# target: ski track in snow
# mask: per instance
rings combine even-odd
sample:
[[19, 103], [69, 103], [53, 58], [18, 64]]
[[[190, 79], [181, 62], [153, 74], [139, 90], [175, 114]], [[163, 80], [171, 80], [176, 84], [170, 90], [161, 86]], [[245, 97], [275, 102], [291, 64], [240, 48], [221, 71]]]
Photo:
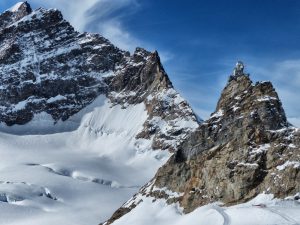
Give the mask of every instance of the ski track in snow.
[[224, 222], [223, 221], [223, 225], [230, 225], [230, 218], [226, 212], [225, 213], [225, 209], [217, 205], [213, 205], [212, 208], [213, 209], [219, 213], [223, 218]]

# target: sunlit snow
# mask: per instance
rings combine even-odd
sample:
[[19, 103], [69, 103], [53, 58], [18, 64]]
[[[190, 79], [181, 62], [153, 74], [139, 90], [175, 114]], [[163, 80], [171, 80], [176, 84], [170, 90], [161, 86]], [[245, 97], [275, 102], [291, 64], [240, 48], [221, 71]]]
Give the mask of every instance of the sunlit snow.
[[23, 2], [19, 2], [17, 3], [12, 7], [9, 9], [7, 10], [13, 12], [14, 12], [18, 11], [21, 5], [25, 3]]
[[113, 225], [153, 225], [166, 225], [170, 224], [175, 225], [280, 225], [300, 224], [300, 202], [292, 200], [282, 200], [274, 199], [272, 194], [260, 194], [254, 199], [244, 204], [240, 204], [229, 207], [223, 207], [218, 204], [220, 203], [213, 203], [199, 208], [188, 214], [182, 214], [182, 208], [177, 204], [168, 205], [165, 200], [159, 199], [155, 200], [150, 197], [142, 197], [142, 202], [129, 213], [114, 222]]
[[1, 158], [0, 173], [0, 224], [11, 225], [45, 225], [52, 224], [77, 225], [96, 224], [109, 218], [113, 212], [132, 196], [145, 183], [153, 177], [156, 171], [168, 158], [170, 154], [166, 152], [151, 150], [151, 140], [138, 139], [134, 138], [140, 130], [147, 117], [144, 104], [132, 105], [123, 110], [119, 105], [114, 106], [105, 98], [100, 96], [93, 104], [66, 122], [61, 121], [55, 124], [49, 115], [36, 115], [35, 119], [27, 125], [8, 127], [2, 124], [0, 136], [0, 154]]

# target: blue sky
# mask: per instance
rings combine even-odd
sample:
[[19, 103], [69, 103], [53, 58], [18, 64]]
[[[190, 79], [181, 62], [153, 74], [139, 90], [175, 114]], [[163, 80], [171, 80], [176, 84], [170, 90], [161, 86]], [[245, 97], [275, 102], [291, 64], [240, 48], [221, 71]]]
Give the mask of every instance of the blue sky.
[[[246, 65], [246, 69], [254, 81], [263, 80], [271, 80], [279, 94], [291, 123], [300, 126], [300, 11], [300, 0], [221, 0], [217, 1], [189, 0], [182, 1], [172, 0], [81, 0], [33, 0], [28, 2], [35, 8], [39, 7], [58, 8], [77, 30], [100, 33], [121, 48], [133, 51], [136, 46], [140, 46], [152, 51], [158, 49], [164, 65], [175, 87], [190, 103], [196, 112], [203, 118], [207, 118], [214, 110], [221, 91], [226, 83], [227, 79], [233, 68], [236, 61], [241, 59]], [[19, 1], [2, 0], [0, 4], [2, 11]]]

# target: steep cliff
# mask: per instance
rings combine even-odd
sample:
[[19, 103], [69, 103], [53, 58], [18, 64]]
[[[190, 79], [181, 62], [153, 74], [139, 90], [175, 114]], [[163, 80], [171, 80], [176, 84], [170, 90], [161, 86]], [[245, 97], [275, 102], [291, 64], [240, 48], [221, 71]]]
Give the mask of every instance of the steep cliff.
[[186, 214], [201, 206], [211, 203], [221, 202], [227, 206], [245, 202], [263, 193], [270, 194], [278, 198], [284, 198], [290, 196], [298, 196], [300, 189], [300, 131], [288, 123], [280, 100], [274, 88], [270, 82], [258, 82], [254, 84], [243, 70], [244, 68], [239, 61], [225, 88], [217, 104], [216, 111], [195, 131], [188, 136], [168, 162], [159, 169], [152, 181], [148, 184], [136, 195], [118, 210], [106, 224], [110, 224], [143, 202], [143, 198], [160, 199], [165, 199], [169, 204], [178, 203]]
[[61, 224], [95, 224], [100, 220], [105, 220], [126, 200], [155, 175], [158, 168], [164, 163], [183, 141], [186, 136], [200, 126], [190, 106], [174, 88], [163, 67], [158, 53], [138, 48], [132, 54], [116, 47], [101, 35], [77, 32], [63, 17], [59, 10], [38, 8], [34, 11], [27, 2], [20, 2], [0, 15], [0, 153], [1, 157], [0, 176], [0, 224], [18, 224], [43, 225], [56, 223]]
[[[174, 150], [176, 146], [185, 135], [199, 125], [192, 110], [185, 100], [175, 91], [160, 61], [159, 55], [156, 51], [152, 53], [138, 47], [132, 55], [128, 52], [120, 50], [103, 37], [97, 34], [79, 33], [64, 19], [60, 11], [53, 9], [46, 9], [40, 8], [33, 11], [28, 3], [24, 2], [17, 5], [1, 14], [0, 39], [1, 43], [0, 48], [0, 116], [1, 129], [7, 132], [13, 130], [6, 126], [23, 125], [35, 120], [42, 113], [52, 116], [53, 133], [58, 131], [55, 124], [65, 121], [93, 102], [99, 95], [105, 95], [110, 101], [112, 105], [120, 105], [124, 108], [141, 103], [145, 104], [149, 116], [144, 125], [144, 129], [136, 138], [153, 139], [153, 148]], [[42, 133], [49, 132], [50, 128], [41, 131], [37, 126], [35, 130], [28, 130], [28, 133]]]

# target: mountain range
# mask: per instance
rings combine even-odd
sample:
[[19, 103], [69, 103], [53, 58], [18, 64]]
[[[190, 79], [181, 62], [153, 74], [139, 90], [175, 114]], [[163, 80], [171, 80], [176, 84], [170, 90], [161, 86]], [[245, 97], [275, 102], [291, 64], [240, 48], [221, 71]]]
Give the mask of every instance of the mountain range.
[[222, 93], [215, 110], [206, 122], [197, 117], [188, 103], [174, 88], [161, 62], [158, 52], [151, 52], [139, 47], [132, 53], [120, 49], [99, 34], [81, 33], [75, 30], [57, 9], [32, 9], [28, 2], [20, 2], [0, 15], [0, 153], [1, 157], [0, 174], [0, 224], [44, 225], [53, 224], [79, 225], [88, 224], [134, 224], [138, 225], [157, 224], [300, 224], [300, 131], [287, 121], [280, 99], [271, 82], [252, 82], [242, 62], [238, 62]]

